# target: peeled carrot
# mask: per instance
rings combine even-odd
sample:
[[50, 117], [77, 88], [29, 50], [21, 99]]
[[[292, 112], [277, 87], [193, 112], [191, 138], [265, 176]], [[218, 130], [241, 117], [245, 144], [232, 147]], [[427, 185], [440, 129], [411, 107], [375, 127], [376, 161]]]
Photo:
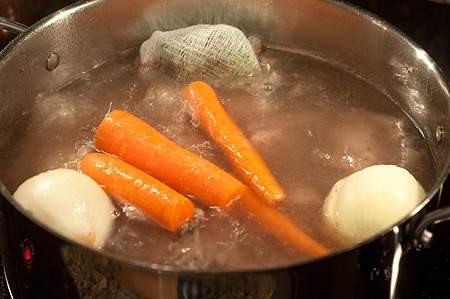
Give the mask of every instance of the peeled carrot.
[[242, 198], [239, 202], [245, 211], [253, 216], [259, 223], [265, 231], [267, 233], [275, 237], [301, 252], [303, 252], [312, 256], [319, 256], [327, 254], [329, 250], [317, 242], [305, 233], [292, 222], [276, 209], [274, 207], [263, 202], [253, 192], [249, 192], [242, 197]]
[[205, 132], [212, 138], [219, 148], [223, 151], [242, 178], [254, 192], [263, 198], [269, 203], [275, 203], [284, 200], [285, 194], [276, 180], [256, 150], [229, 116], [224, 109], [213, 89], [205, 82], [198, 81], [190, 84], [185, 88], [185, 98], [189, 105], [189, 110], [193, 115], [194, 120], [196, 120]]
[[119, 159], [108, 155], [97, 153], [85, 155], [80, 164], [81, 171], [92, 178], [99, 184], [103, 186], [106, 192], [118, 197], [134, 205], [158, 223], [173, 232], [178, 230], [183, 222], [193, 217], [194, 213], [194, 206], [192, 202], [168, 186], [159, 181], [148, 174]]
[[237, 207], [237, 203], [241, 202], [241, 207], [258, 219], [266, 231], [275, 237], [301, 251], [314, 256], [322, 255], [328, 251], [313, 240], [299, 229], [289, 220], [274, 208], [253, 195], [249, 188], [224, 171], [208, 161], [182, 148], [164, 136], [140, 119], [124, 111], [116, 110], [109, 113], [101, 123], [96, 132], [95, 143], [100, 150], [120, 157], [129, 163], [142, 170], [149, 173], [178, 191], [193, 196], [203, 204], [207, 206], [228, 207]]
[[247, 187], [214, 164], [181, 147], [164, 136], [145, 122], [125, 111], [116, 110], [109, 113], [103, 120], [97, 129], [95, 137], [95, 145], [102, 151], [118, 156], [132, 165], [146, 172], [184, 194], [193, 196], [205, 206], [216, 206], [222, 208], [231, 206]]

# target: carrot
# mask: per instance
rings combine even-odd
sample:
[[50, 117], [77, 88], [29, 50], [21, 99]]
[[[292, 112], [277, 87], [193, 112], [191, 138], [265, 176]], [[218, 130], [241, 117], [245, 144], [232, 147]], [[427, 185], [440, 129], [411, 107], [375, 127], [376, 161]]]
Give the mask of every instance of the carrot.
[[265, 203], [252, 192], [249, 192], [243, 196], [239, 202], [244, 210], [255, 218], [266, 232], [284, 242], [299, 251], [315, 257], [327, 254], [329, 250], [317, 242], [305, 233], [292, 222], [276, 209], [272, 206]]
[[95, 141], [97, 148], [103, 151], [120, 157], [129, 163], [166, 183], [181, 193], [190, 194], [206, 206], [229, 207], [241, 207], [249, 213], [255, 216], [268, 233], [299, 250], [315, 256], [327, 252], [324, 248], [306, 235], [291, 222], [274, 208], [258, 198], [244, 185], [235, 178], [215, 165], [191, 152], [182, 148], [162, 135], [156, 130], [138, 118], [124, 111], [116, 110], [109, 113], [101, 123], [96, 132]]
[[247, 187], [214, 164], [181, 147], [164, 136], [145, 122], [125, 111], [116, 110], [109, 113], [103, 120], [97, 129], [95, 137], [95, 145], [102, 151], [118, 156], [134, 166], [146, 172], [170, 186], [179, 192], [194, 197], [204, 205], [223, 208], [231, 206]]
[[254, 192], [263, 198], [269, 203], [275, 203], [284, 200], [285, 194], [257, 151], [225, 111], [213, 89], [206, 83], [198, 81], [190, 84], [185, 88], [185, 98], [189, 105], [189, 110], [193, 117], [218, 146], [225, 154], [230, 162], [242, 178], [250, 187]]
[[106, 192], [114, 196], [116, 196], [134, 205], [158, 223], [173, 232], [178, 230], [183, 222], [193, 217], [194, 213], [194, 206], [192, 202], [171, 188], [144, 172], [119, 159], [108, 155], [97, 153], [85, 155], [80, 164], [81, 171], [89, 176], [99, 184], [103, 186]]

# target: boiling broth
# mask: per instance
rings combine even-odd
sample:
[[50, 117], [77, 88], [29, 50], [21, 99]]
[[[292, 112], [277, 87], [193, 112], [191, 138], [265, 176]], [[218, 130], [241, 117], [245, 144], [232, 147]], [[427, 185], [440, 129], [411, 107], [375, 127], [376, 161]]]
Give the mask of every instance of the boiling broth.
[[[425, 141], [411, 121], [389, 97], [359, 77], [344, 69], [312, 56], [266, 48], [260, 58], [262, 72], [252, 77], [236, 79], [209, 80], [228, 113], [259, 152], [288, 196], [285, 201], [276, 207], [316, 240], [333, 250], [341, 248], [335, 237], [325, 228], [322, 207], [324, 199], [336, 181], [360, 169], [375, 164], [395, 164], [409, 170], [428, 191], [435, 179], [432, 158]], [[116, 109], [123, 109], [143, 119], [170, 139], [234, 174], [225, 158], [215, 145], [193, 122], [186, 112], [181, 93], [185, 83], [175, 81], [155, 70], [143, 72], [134, 64], [138, 51], [134, 49], [121, 54], [56, 92], [43, 93], [36, 98], [33, 108], [20, 125], [23, 129], [17, 137], [14, 153], [1, 156], [1, 178], [10, 190], [14, 190], [29, 177], [56, 167], [77, 168], [80, 160], [87, 153], [96, 151], [93, 141], [96, 128], [107, 112]], [[115, 254], [124, 254], [128, 259], [189, 269], [233, 269], [266, 267], [302, 261], [309, 258], [261, 231], [253, 219], [196, 204], [196, 217], [176, 235], [163, 230], [131, 206], [118, 201], [113, 232], [102, 250]]]

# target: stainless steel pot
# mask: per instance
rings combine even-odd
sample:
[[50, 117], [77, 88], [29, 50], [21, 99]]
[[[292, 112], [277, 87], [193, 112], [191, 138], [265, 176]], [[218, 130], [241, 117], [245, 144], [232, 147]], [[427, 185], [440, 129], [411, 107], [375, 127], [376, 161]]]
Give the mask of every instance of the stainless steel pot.
[[[75, 2], [77, 0], [56, 0], [58, 1], [50, 0], [4, 0], [0, 2], [0, 16], [26, 25], [30, 25], [51, 13], [68, 5]], [[7, 31], [0, 30], [0, 49], [1, 49], [12, 40], [15, 36]]]
[[[333, 1], [279, 0], [275, 1], [201, 0], [170, 1], [110, 0], [84, 1], [60, 11], [28, 28], [0, 53], [0, 153], [11, 149], [8, 145], [16, 133], [16, 123], [30, 108], [36, 95], [46, 90], [53, 90], [65, 85], [122, 50], [140, 45], [154, 29], [167, 30], [198, 23], [227, 23], [259, 36], [268, 44], [297, 48], [301, 51], [307, 51], [346, 67], [387, 93], [414, 121], [426, 139], [435, 158], [437, 172], [435, 182], [422, 203], [413, 212], [393, 226], [366, 242], [322, 258], [278, 268], [235, 272], [195, 272], [143, 263], [105, 254], [70, 242], [54, 233], [51, 227], [42, 226], [61, 240], [59, 247], [61, 252], [76, 252], [83, 260], [95, 263], [103, 270], [117, 273], [116, 277], [129, 287], [141, 293], [161, 298], [182, 298], [183, 291], [197, 290], [196, 296], [201, 299], [199, 286], [207, 287], [204, 296], [229, 298], [338, 298], [386, 298], [395, 296], [398, 263], [402, 255], [410, 251], [428, 246], [432, 235], [431, 224], [449, 219], [450, 212], [448, 208], [439, 209], [441, 188], [449, 172], [450, 158], [450, 140], [447, 135], [450, 130], [450, 98], [448, 82], [432, 59], [417, 45], [384, 21], [357, 8]], [[21, 211], [15, 203], [7, 186], [1, 186], [1, 196]], [[0, 19], [0, 26], [6, 27], [7, 21]], [[159, 288], [150, 287], [155, 281]], [[38, 220], [28, 217], [40, 225]]]

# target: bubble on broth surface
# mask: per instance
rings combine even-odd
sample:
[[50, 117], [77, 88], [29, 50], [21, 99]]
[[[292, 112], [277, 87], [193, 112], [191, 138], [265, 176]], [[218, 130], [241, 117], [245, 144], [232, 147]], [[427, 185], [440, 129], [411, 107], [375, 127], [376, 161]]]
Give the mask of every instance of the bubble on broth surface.
[[159, 125], [178, 124], [184, 121], [186, 117], [185, 108], [181, 100], [182, 94], [176, 83], [168, 79], [164, 80], [164, 78], [160, 79], [154, 77], [154, 82], [151, 83], [146, 92], [143, 98], [139, 100], [136, 106], [137, 115], [140, 116], [142, 115], [143, 119], [148, 118], [147, 122]]

